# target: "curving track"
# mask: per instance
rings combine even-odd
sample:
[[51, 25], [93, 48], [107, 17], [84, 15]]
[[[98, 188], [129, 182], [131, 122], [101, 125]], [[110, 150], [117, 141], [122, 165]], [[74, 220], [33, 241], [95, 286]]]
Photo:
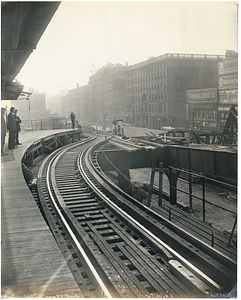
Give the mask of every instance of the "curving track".
[[[93, 298], [106, 297], [142, 298], [147, 297], [155, 298], [166, 297], [184, 298], [202, 296], [222, 292], [227, 292], [235, 279], [235, 261], [217, 251], [210, 256], [210, 249], [204, 245], [190, 261], [183, 253], [183, 248], [179, 246], [175, 249], [182, 249], [178, 253], [171, 245], [177, 245], [181, 230], [177, 233], [152, 211], [132, 200], [115, 186], [110, 187], [110, 183], [98, 167], [98, 149], [102, 146], [91, 148], [104, 138], [97, 137], [80, 143], [76, 143], [56, 151], [46, 158], [39, 171], [37, 182], [39, 197], [43, 213], [63, 253], [84, 296]], [[211, 276], [221, 271], [233, 279], [226, 285]], [[186, 233], [181, 238], [180, 242], [184, 247], [186, 242], [190, 246], [190, 240], [184, 240]], [[208, 261], [210, 261], [209, 266], [212, 274], [206, 272]], [[206, 267], [202, 271], [200, 265], [205, 263]], [[192, 261], [198, 261], [195, 267]]]

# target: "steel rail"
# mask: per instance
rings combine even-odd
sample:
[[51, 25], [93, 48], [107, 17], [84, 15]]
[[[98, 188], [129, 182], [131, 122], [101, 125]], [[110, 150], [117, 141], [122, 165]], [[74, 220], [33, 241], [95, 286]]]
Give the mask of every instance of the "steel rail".
[[[210, 245], [203, 241], [202, 242], [198, 240], [195, 236], [188, 232], [184, 229], [181, 230], [186, 236], [189, 236], [191, 240], [195, 241], [195, 243], [202, 247], [206, 248], [208, 251], [212, 251], [225, 265], [227, 264], [229, 265], [236, 266], [236, 261], [233, 259], [222, 253], [218, 250], [210, 246]], [[124, 197], [127, 197], [139, 205], [139, 206], [144, 207], [145, 210], [156, 216], [156, 213], [149, 207], [144, 205], [144, 204], [137, 202], [137, 200], [128, 194], [124, 191], [115, 183], [109, 179], [103, 171], [99, 168], [100, 169], [95, 171], [102, 177], [103, 181], [104, 180], [113, 187], [117, 191], [124, 195]], [[162, 216], [161, 218], [170, 226], [179, 232], [181, 232], [180, 231], [179, 227], [168, 220], [168, 219]], [[97, 156], [99, 151], [100, 153], [103, 146], [100, 149], [96, 150], [96, 158]], [[95, 168], [92, 161], [91, 163], [93, 168]], [[112, 163], [111, 160], [110, 163]]]
[[81, 162], [87, 150], [90, 151], [90, 147], [88, 147], [82, 151], [79, 155], [77, 161], [78, 167], [81, 172], [81, 174], [85, 180], [88, 184], [95, 192], [98, 196], [107, 202], [109, 206], [113, 208], [116, 211], [118, 211], [128, 219], [130, 223], [134, 223], [141, 231], [143, 231], [160, 245], [160, 248], [164, 248], [165, 249], [169, 252], [184, 265], [191, 271], [199, 277], [204, 282], [212, 286], [212, 288], [217, 289], [215, 290], [222, 291], [222, 287], [217, 283], [201, 271], [178, 253], [165, 243], [162, 241], [150, 231], [132, 217], [130, 215], [120, 208], [107, 197], [102, 191], [98, 189], [90, 179], [86, 172], [85, 171], [83, 166]]
[[102, 280], [83, 248], [80, 244], [71, 228], [63, 215], [56, 202], [50, 186], [51, 175], [51, 171], [50, 170], [53, 163], [55, 161], [67, 151], [69, 151], [69, 148], [73, 148], [79, 145], [75, 145], [71, 147], [69, 147], [66, 149], [62, 149], [52, 157], [47, 169], [47, 176], [46, 174], [47, 182], [47, 186], [48, 192], [55, 209], [58, 214], [58, 215], [68, 232], [75, 244], [78, 249], [85, 260], [92, 274], [101, 288], [103, 292], [104, 295], [108, 298], [112, 298], [112, 296], [108, 289]]

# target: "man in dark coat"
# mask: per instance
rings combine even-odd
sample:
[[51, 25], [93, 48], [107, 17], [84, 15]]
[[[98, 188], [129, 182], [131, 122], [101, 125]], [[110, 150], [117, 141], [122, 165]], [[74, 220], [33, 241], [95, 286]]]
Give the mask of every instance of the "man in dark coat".
[[8, 148], [11, 149], [15, 149], [15, 143], [16, 127], [16, 123], [14, 114], [15, 110], [15, 108], [13, 107], [10, 108], [10, 113], [8, 114], [7, 127], [8, 131], [9, 129], [9, 133]]
[[16, 109], [14, 113], [16, 124], [16, 137], [15, 144], [17, 145], [21, 145], [21, 143], [19, 141], [19, 132], [21, 131], [21, 127], [20, 126], [21, 120], [19, 116], [17, 114], [18, 110]]
[[76, 128], [75, 127], [75, 115], [72, 110], [70, 116], [72, 124], [72, 129]]
[[5, 138], [7, 130], [6, 124], [4, 116], [6, 111], [6, 108], [1, 108], [1, 156], [8, 155], [5, 153], [4, 152]]

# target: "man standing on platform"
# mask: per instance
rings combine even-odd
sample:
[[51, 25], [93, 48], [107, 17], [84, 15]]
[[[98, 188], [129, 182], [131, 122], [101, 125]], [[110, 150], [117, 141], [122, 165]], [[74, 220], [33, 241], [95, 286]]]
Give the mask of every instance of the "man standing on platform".
[[19, 116], [17, 116], [17, 114], [18, 110], [16, 109], [14, 113], [16, 124], [16, 137], [15, 144], [17, 145], [21, 145], [21, 143], [19, 141], [19, 132], [21, 131], [21, 127], [20, 126], [21, 120]]
[[10, 109], [10, 112], [8, 116], [7, 125], [7, 129], [9, 130], [9, 134], [8, 147], [10, 149], [15, 149], [15, 143], [16, 127], [16, 123], [14, 113], [16, 108], [12, 107]]
[[76, 128], [75, 127], [75, 115], [72, 110], [70, 116], [72, 124], [72, 129]]
[[5, 119], [4, 117], [6, 110], [6, 108], [1, 108], [1, 156], [7, 155], [7, 153], [4, 153], [5, 138], [7, 130], [6, 125]]

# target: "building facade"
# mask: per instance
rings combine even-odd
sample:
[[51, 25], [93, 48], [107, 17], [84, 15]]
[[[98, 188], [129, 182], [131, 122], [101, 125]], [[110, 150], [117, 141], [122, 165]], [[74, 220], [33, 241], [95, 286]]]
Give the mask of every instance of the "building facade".
[[238, 105], [238, 60], [237, 53], [227, 51], [224, 59], [218, 62], [218, 83], [217, 88], [187, 90], [186, 94], [188, 117], [188, 122], [189, 128], [199, 128], [203, 126], [215, 127], [219, 127], [223, 128], [225, 124], [228, 117], [231, 105]]
[[226, 51], [226, 58], [218, 64], [218, 126], [222, 128], [225, 124], [229, 114], [230, 109], [232, 105], [238, 106], [238, 54], [232, 51]]
[[114, 120], [121, 119], [125, 122], [138, 126], [159, 129], [166, 126], [179, 127], [215, 126], [226, 119], [231, 103], [237, 103], [237, 58], [222, 55], [172, 54], [168, 53], [157, 57], [151, 57], [147, 60], [131, 66], [108, 63], [91, 76], [87, 85], [70, 90], [68, 94], [69, 109], [74, 111], [80, 120], [103, 126], [110, 126]]
[[88, 86], [86, 85], [80, 87], [78, 83], [77, 82], [77, 87], [74, 89], [69, 90], [68, 96], [69, 110], [69, 115], [72, 110], [80, 121], [86, 121], [89, 113], [88, 106], [89, 105], [88, 98]]
[[167, 53], [158, 57], [152, 57], [146, 61], [137, 64], [129, 67], [125, 72], [126, 76], [126, 97], [128, 121], [138, 126], [153, 128], [160, 128], [164, 126], [171, 126], [178, 127], [187, 125], [186, 98], [186, 90], [190, 89], [213, 88], [217, 88], [218, 77], [217, 70], [217, 66], [222, 57], [213, 55], [172, 54]]
[[188, 118], [188, 127], [193, 129], [195, 128], [199, 128], [204, 126], [217, 127], [218, 113], [218, 88], [209, 88], [207, 89], [203, 89], [187, 90], [186, 93], [187, 104]]
[[105, 127], [107, 126], [111, 126], [113, 120], [117, 119], [120, 115], [124, 114], [125, 90], [125, 81], [124, 74], [125, 66], [120, 64], [113, 65], [115, 64], [108, 63], [89, 78], [88, 89], [89, 92], [88, 105], [89, 114], [91, 122], [94, 122]]

